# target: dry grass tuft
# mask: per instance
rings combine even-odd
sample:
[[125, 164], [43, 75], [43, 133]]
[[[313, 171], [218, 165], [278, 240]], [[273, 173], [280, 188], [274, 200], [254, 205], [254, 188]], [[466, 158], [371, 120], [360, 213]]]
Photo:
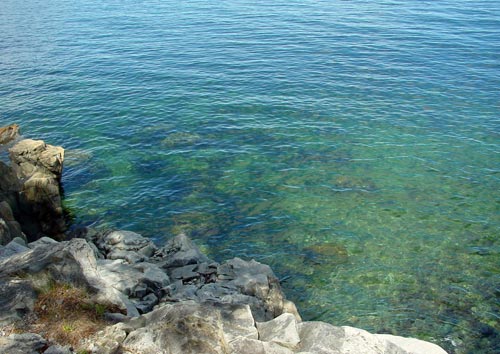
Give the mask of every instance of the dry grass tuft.
[[69, 345], [73, 347], [78, 347], [80, 341], [94, 334], [109, 324], [104, 319], [104, 313], [109, 311], [116, 312], [120, 310], [94, 303], [88, 293], [83, 289], [74, 287], [67, 284], [56, 283], [51, 285], [40, 293], [35, 304], [34, 312], [35, 314], [34, 319], [27, 324], [28, 328], [22, 329], [39, 334], [48, 339], [63, 345]]

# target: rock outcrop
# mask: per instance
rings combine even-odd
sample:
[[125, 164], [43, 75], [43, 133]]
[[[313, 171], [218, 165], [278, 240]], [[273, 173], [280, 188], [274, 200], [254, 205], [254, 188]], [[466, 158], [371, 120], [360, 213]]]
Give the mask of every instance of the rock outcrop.
[[[351, 327], [337, 327], [321, 322], [302, 322], [293, 304], [285, 299], [275, 276], [269, 267], [255, 261], [247, 261], [237, 258], [219, 264], [209, 259], [183, 234], [170, 240], [165, 247], [159, 248], [141, 235], [127, 231], [98, 232], [89, 230], [83, 237], [61, 242], [46, 237], [25, 245], [19, 238], [0, 248], [0, 325], [12, 325], [32, 315], [37, 295], [36, 289], [50, 282], [59, 282], [85, 288], [91, 293], [95, 302], [101, 304], [113, 304], [124, 313], [107, 313], [105, 317], [117, 323], [109, 326], [81, 344], [92, 353], [277, 353], [319, 353], [338, 354], [357, 353], [374, 354], [445, 353], [439, 346], [418, 340], [386, 335], [376, 335]], [[35, 334], [16, 335], [0, 338], [0, 352], [18, 349], [35, 353], [43, 348], [55, 353], [69, 353], [69, 350]]]
[[45, 235], [59, 240], [63, 240], [66, 229], [66, 223], [63, 211], [61, 199], [62, 190], [60, 182], [62, 173], [64, 154], [64, 148], [49, 145], [39, 140], [24, 139], [19, 141], [19, 128], [16, 124], [0, 129], [0, 144], [14, 145], [9, 149], [10, 166], [0, 161], [0, 244], [5, 244], [16, 237], [24, 237], [24, 233], [31, 242]]

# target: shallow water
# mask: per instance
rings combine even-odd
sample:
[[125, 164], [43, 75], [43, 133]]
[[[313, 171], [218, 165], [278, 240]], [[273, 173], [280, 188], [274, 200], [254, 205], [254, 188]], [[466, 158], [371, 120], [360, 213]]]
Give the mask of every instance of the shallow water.
[[494, 1], [275, 1], [271, 4], [260, 1], [119, 1], [3, 0], [0, 6], [0, 125], [19, 122], [25, 135], [67, 148], [64, 182], [66, 204], [75, 213], [77, 223], [132, 229], [161, 243], [176, 232], [188, 232], [207, 253], [219, 260], [237, 256], [269, 263], [283, 282], [287, 296], [297, 303], [304, 318], [431, 340], [453, 353], [497, 353], [500, 349], [499, 137], [500, 133], [500, 6]]

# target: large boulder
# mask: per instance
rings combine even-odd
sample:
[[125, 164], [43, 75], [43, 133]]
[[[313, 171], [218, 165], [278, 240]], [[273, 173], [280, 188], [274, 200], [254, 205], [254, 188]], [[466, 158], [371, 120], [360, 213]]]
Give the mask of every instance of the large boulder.
[[114, 305], [125, 311], [131, 316], [138, 316], [139, 314], [136, 308], [126, 295], [112, 287], [102, 278], [98, 268], [94, 251], [84, 239], [75, 239], [55, 244], [43, 243], [32, 249], [27, 249], [22, 252], [16, 253], [7, 258], [0, 258], [0, 278], [8, 284], [14, 283], [28, 276], [34, 289], [45, 285], [51, 281], [66, 283], [87, 289], [94, 296], [95, 302], [110, 305]]
[[48, 341], [39, 335], [31, 333], [23, 333], [21, 334], [12, 334], [7, 337], [0, 337], [0, 353], [17, 354], [38, 354], [48, 347]]
[[45, 234], [57, 239], [63, 239], [66, 226], [61, 199], [61, 188], [60, 181], [63, 167], [64, 151], [63, 147], [55, 147], [38, 140], [25, 139], [18, 142], [9, 150], [12, 169], [20, 182], [19, 191], [19, 209], [21, 225], [30, 240], [34, 240]]

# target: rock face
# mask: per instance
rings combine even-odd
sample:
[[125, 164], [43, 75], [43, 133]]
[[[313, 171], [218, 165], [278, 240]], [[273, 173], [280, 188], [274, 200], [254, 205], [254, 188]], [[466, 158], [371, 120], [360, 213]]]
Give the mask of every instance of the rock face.
[[20, 182], [19, 191], [19, 210], [23, 217], [22, 229], [30, 239], [36, 239], [45, 234], [57, 239], [63, 239], [66, 228], [62, 207], [60, 182], [62, 171], [64, 155], [64, 149], [46, 144], [42, 141], [26, 139], [20, 141], [9, 150], [12, 168]]
[[[246, 261], [236, 258], [220, 264], [210, 260], [183, 234], [170, 240], [165, 247], [160, 248], [138, 234], [126, 231], [100, 232], [88, 231], [83, 238], [60, 242], [45, 237], [26, 245], [22, 239], [15, 239], [6, 246], [0, 246], [0, 326], [14, 323], [33, 312], [37, 289], [42, 284], [53, 281], [84, 287], [92, 294], [96, 303], [116, 305], [128, 314], [110, 313], [105, 316], [118, 323], [110, 325], [87, 341], [86, 348], [93, 353], [156, 353], [310, 353], [343, 354], [359, 353], [370, 354], [445, 354], [441, 348], [433, 344], [416, 340], [386, 335], [376, 335], [351, 327], [337, 327], [321, 322], [302, 322], [294, 306], [285, 300], [275, 276], [269, 267], [254, 261]], [[49, 342], [34, 333], [0, 337], [0, 352], [35, 352], [49, 348], [44, 352], [69, 353], [68, 349], [55, 345], [49, 346]]]
[[[60, 183], [65, 149], [45, 144], [43, 141], [25, 139], [16, 142], [9, 150], [9, 155], [11, 162], [11, 167], [0, 161], [0, 244], [4, 245], [16, 237], [24, 237], [25, 233], [31, 241], [39, 238], [45, 234], [56, 239], [63, 239], [66, 228], [66, 223], [64, 218], [61, 200], [61, 188]], [[18, 125], [0, 128], [0, 145], [13, 142], [18, 138]]]

